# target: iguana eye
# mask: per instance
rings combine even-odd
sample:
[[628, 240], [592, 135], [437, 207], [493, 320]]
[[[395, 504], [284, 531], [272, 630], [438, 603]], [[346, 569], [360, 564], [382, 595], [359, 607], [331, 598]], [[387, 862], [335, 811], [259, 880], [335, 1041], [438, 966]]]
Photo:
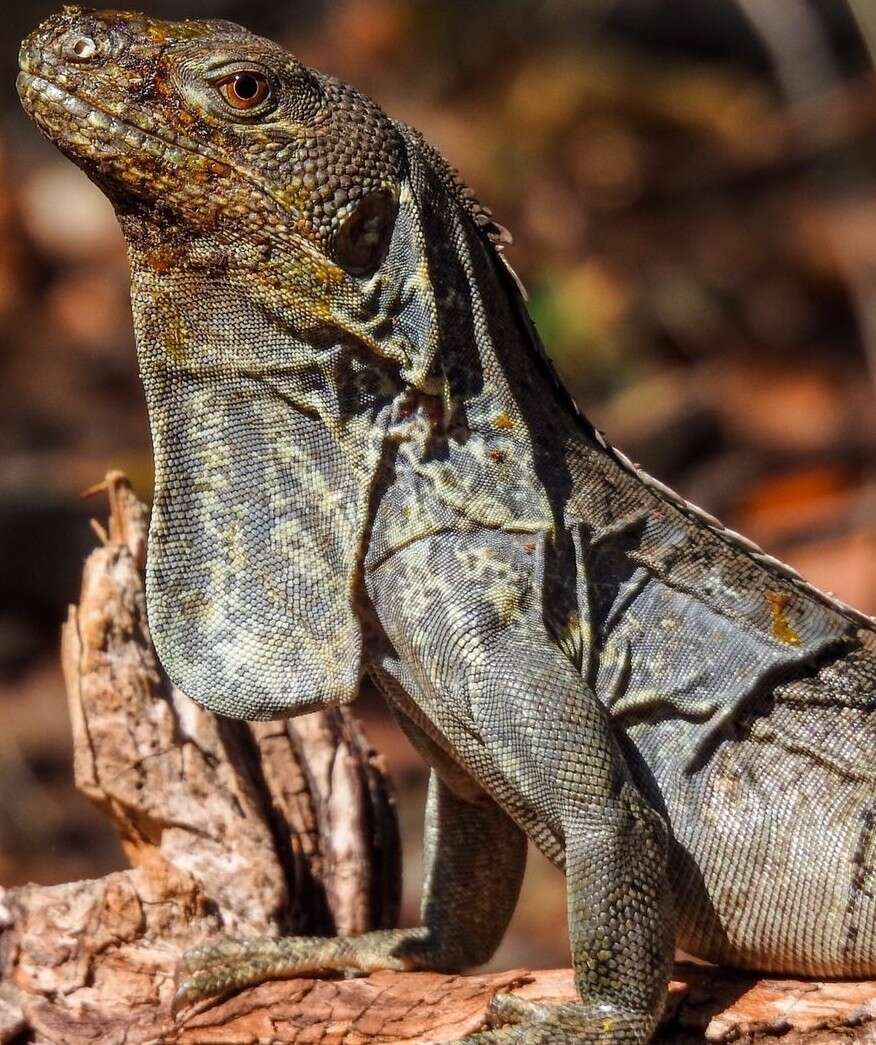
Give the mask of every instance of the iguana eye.
[[397, 199], [388, 189], [381, 189], [368, 194], [341, 224], [332, 241], [331, 253], [335, 261], [351, 275], [366, 276], [374, 272], [384, 258], [392, 231], [397, 209]]
[[269, 96], [271, 92], [271, 87], [266, 77], [258, 72], [249, 70], [236, 72], [222, 80], [216, 85], [226, 102], [236, 110], [250, 110], [262, 104]]

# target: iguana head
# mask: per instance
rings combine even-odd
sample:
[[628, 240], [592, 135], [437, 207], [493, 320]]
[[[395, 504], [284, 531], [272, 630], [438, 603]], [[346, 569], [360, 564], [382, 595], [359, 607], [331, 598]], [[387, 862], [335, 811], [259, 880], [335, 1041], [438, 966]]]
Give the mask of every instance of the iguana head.
[[117, 209], [136, 262], [163, 274], [181, 266], [257, 268], [274, 289], [281, 283], [300, 330], [330, 317], [378, 352], [406, 365], [422, 354], [423, 326], [403, 337], [392, 336], [391, 322], [415, 294], [421, 308], [437, 295], [422, 250], [405, 252], [417, 257], [412, 271], [394, 270], [378, 282], [384, 294], [392, 284], [394, 300], [377, 302], [369, 280], [386, 261], [402, 206], [408, 242], [421, 234], [412, 196], [412, 167], [424, 162], [440, 184], [431, 186], [430, 206], [447, 208], [448, 200], [496, 242], [508, 236], [464, 188], [444, 161], [413, 131], [392, 121], [375, 103], [350, 86], [307, 67], [278, 45], [226, 20], [163, 22], [138, 13], [66, 7], [35, 30], [22, 44], [18, 88], [24, 107], [46, 135], [102, 188]]
[[162, 22], [134, 13], [66, 8], [30, 35], [22, 46], [19, 88], [25, 107], [53, 141], [100, 184], [121, 211], [181, 223], [194, 235], [229, 227], [239, 239], [244, 224], [259, 240], [292, 243], [300, 238], [320, 248], [327, 264], [359, 276], [373, 271], [383, 258], [392, 228], [404, 166], [404, 148], [397, 130], [377, 105], [347, 86], [307, 68], [282, 48], [227, 21]]
[[[528, 364], [498, 360], [494, 350], [517, 337], [516, 292], [495, 260], [503, 231], [463, 188], [437, 153], [356, 90], [306, 67], [277, 45], [226, 21], [161, 22], [136, 14], [66, 8], [39, 27], [23, 44], [18, 88], [25, 108], [54, 143], [84, 169], [112, 200], [129, 245], [135, 329], [155, 448], [156, 486], [147, 575], [150, 622], [159, 653], [172, 678], [196, 699], [230, 715], [269, 717], [355, 696], [363, 658], [358, 575], [388, 452], [419, 426], [423, 474], [455, 509], [494, 527], [525, 516], [532, 481], [513, 395], [503, 398], [508, 368]], [[415, 536], [417, 510], [399, 529], [400, 542]], [[419, 410], [417, 395], [433, 404]]]

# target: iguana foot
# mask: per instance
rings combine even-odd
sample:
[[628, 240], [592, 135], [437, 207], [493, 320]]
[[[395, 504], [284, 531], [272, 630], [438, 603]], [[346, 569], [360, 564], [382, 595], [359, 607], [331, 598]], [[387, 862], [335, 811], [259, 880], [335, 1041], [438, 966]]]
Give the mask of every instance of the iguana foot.
[[488, 1017], [493, 1027], [463, 1039], [455, 1045], [644, 1045], [650, 1038], [652, 1021], [646, 1017], [622, 1012], [611, 1006], [589, 1006], [580, 1004], [546, 1005], [530, 1002], [512, 995], [500, 993], [494, 996], [488, 1009]]
[[245, 939], [221, 938], [185, 952], [176, 969], [176, 990], [172, 1006], [174, 1013], [201, 1000], [269, 980], [291, 978], [340, 971], [371, 972], [383, 969], [406, 969], [412, 966], [411, 960], [392, 954], [414, 933], [396, 930], [370, 933], [348, 938], [324, 937], [249, 938]]

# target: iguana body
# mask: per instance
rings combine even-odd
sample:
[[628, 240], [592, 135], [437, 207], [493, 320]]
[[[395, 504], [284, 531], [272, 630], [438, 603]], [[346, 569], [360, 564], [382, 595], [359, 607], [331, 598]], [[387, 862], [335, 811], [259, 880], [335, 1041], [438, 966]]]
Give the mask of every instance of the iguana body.
[[826, 975], [876, 975], [876, 633], [870, 620], [832, 601], [629, 465], [577, 412], [543, 354], [500, 250], [503, 233], [420, 137], [351, 89], [305, 67], [276, 46], [226, 22], [161, 23], [136, 15], [64, 9], [25, 41], [19, 87], [25, 106], [52, 140], [102, 186], [115, 205], [129, 245], [136, 333], [155, 446], [156, 492], [147, 571], [150, 622], [160, 655], [175, 683], [217, 712], [243, 717], [275, 717], [354, 698], [364, 672], [376, 679], [405, 730], [431, 766], [423, 927], [342, 940], [223, 941], [186, 956], [181, 1001], [264, 978], [332, 968], [461, 968], [487, 960], [500, 940], [517, 899], [527, 835], [567, 874], [570, 934], [580, 1004], [545, 1009], [500, 995], [493, 1004], [496, 1025], [477, 1042], [644, 1042], [661, 1012], [674, 943], [709, 960], [758, 969]]

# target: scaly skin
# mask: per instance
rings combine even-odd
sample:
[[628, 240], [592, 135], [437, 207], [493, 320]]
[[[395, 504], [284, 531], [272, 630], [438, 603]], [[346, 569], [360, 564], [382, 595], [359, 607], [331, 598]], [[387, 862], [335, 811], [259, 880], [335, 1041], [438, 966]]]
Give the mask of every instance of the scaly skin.
[[128, 243], [138, 352], [155, 446], [156, 488], [147, 582], [150, 624], [163, 663], [176, 684], [215, 711], [243, 718], [277, 717], [355, 698], [363, 674], [370, 673], [432, 770], [422, 927], [341, 940], [218, 941], [183, 957], [178, 1004], [266, 978], [340, 969], [458, 969], [484, 962], [497, 947], [517, 900], [527, 835], [567, 874], [570, 935], [580, 1004], [547, 1008], [500, 995], [492, 1006], [493, 1025], [472, 1043], [646, 1042], [660, 1017], [674, 940], [696, 955], [749, 968], [823, 975], [876, 975], [876, 727], [876, 633], [870, 620], [832, 601], [630, 465], [580, 416], [548, 363], [500, 250], [507, 236], [416, 132], [391, 120], [373, 102], [230, 22], [158, 22], [139, 15], [65, 8], [24, 42], [18, 90], [38, 126], [112, 199]]

